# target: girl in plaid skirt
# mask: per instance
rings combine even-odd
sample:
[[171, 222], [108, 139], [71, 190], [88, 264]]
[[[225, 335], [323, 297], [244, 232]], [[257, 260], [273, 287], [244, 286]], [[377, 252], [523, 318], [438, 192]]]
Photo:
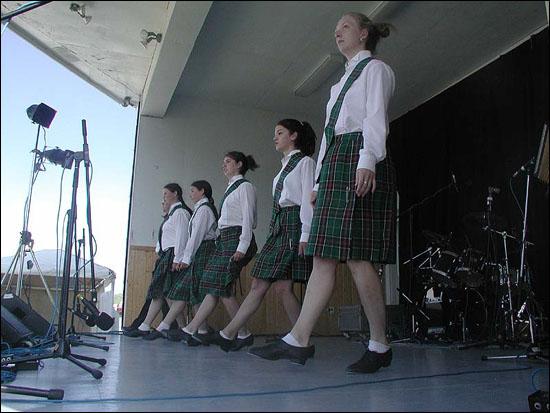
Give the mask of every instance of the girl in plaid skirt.
[[282, 302], [290, 322], [293, 326], [300, 314], [300, 305], [293, 291], [293, 282], [307, 282], [312, 268], [312, 257], [305, 257], [304, 253], [309, 235], [313, 212], [309, 199], [314, 184], [315, 162], [310, 156], [314, 153], [316, 137], [314, 131], [308, 123], [292, 119], [283, 119], [276, 124], [274, 134], [275, 149], [283, 154], [282, 168], [273, 181], [272, 191], [274, 200], [268, 238], [257, 258], [251, 274], [254, 278], [249, 292], [236, 315], [226, 327], [213, 337], [213, 341], [226, 351], [234, 351], [252, 343], [252, 338], [247, 341], [238, 338], [238, 332], [258, 309], [266, 293], [272, 284]]
[[317, 165], [316, 177], [318, 181], [310, 200], [315, 204], [310, 235], [306, 253], [314, 256], [313, 271], [307, 288], [301, 313], [291, 332], [282, 339], [263, 347], [251, 349], [251, 353], [270, 360], [286, 358], [302, 364], [314, 354], [314, 346], [308, 343], [314, 326], [330, 298], [335, 282], [336, 267], [339, 261], [345, 261], [350, 269], [369, 323], [370, 337], [368, 349], [360, 360], [347, 368], [350, 373], [371, 373], [390, 364], [392, 356], [385, 334], [385, 309], [381, 282], [373, 263], [392, 263], [395, 259], [396, 197], [395, 171], [385, 146], [389, 127], [387, 112], [390, 99], [394, 91], [395, 78], [392, 69], [386, 64], [372, 57], [379, 39], [389, 35], [389, 25], [374, 23], [361, 13], [347, 13], [339, 20], [335, 32], [337, 46], [347, 60], [345, 73], [339, 83], [333, 86], [327, 108], [327, 117]]
[[[215, 241], [217, 234], [217, 222], [218, 216], [212, 196], [212, 188], [208, 181], [200, 180], [192, 183], [190, 189], [190, 197], [194, 204], [194, 209], [188, 227], [188, 238], [183, 255], [182, 261], [177, 264], [176, 270], [167, 274], [164, 285], [164, 295], [170, 307], [169, 311], [156, 330], [144, 338], [150, 341], [162, 337], [178, 342], [182, 336], [175, 331], [170, 334], [169, 327], [183, 311], [187, 303], [194, 305], [196, 310], [204, 297], [199, 295], [199, 278], [203, 271], [207, 262], [215, 250]], [[205, 322], [198, 331], [204, 334], [208, 332]], [[186, 324], [182, 323], [181, 328]]]
[[152, 300], [144, 322], [138, 327], [137, 336], [147, 336], [150, 332], [150, 325], [160, 311], [164, 300], [163, 290], [166, 277], [169, 272], [176, 271], [178, 267], [178, 263], [182, 260], [185, 247], [188, 237], [188, 227], [191, 214], [191, 211], [184, 201], [182, 195], [182, 188], [176, 183], [171, 183], [164, 186], [163, 191], [163, 199], [164, 205], [168, 207], [168, 213], [160, 227], [158, 239], [156, 247], [156, 251], [159, 256], [156, 261], [150, 286], [147, 294], [147, 298]]
[[[198, 293], [204, 297], [201, 304], [192, 321], [182, 330], [184, 342], [191, 346], [199, 344], [207, 337], [197, 332], [199, 328], [214, 310], [220, 297], [231, 319], [235, 316], [239, 308], [235, 295], [234, 285], [243, 267], [247, 265], [257, 252], [257, 248], [253, 233], [257, 222], [256, 199], [256, 191], [252, 184], [243, 178], [247, 171], [256, 169], [258, 166], [252, 156], [246, 156], [241, 152], [232, 151], [226, 154], [223, 161], [223, 171], [229, 182], [219, 209], [220, 215], [218, 222], [220, 234], [216, 240], [216, 247], [201, 276]], [[252, 336], [244, 327], [239, 333], [241, 337], [246, 338]]]

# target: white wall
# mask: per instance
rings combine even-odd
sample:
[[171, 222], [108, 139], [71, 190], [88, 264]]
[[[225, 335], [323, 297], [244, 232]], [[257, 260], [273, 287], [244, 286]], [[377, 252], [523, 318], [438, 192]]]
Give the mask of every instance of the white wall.
[[324, 121], [323, 113], [316, 119], [304, 119], [300, 114], [278, 113], [225, 105], [198, 99], [175, 96], [164, 118], [141, 117], [138, 135], [129, 240], [130, 245], [154, 246], [157, 239], [161, 216], [162, 187], [169, 182], [179, 183], [183, 188], [185, 202], [192, 206], [187, 193], [190, 184], [195, 180], [204, 179], [210, 182], [213, 188], [215, 202], [218, 206], [225, 190], [227, 182], [221, 168], [224, 154], [232, 149], [253, 155], [260, 167], [255, 171], [249, 171], [246, 176], [256, 187], [258, 198], [258, 228], [254, 231], [259, 248], [263, 246], [267, 233], [272, 204], [271, 188], [273, 179], [280, 169], [281, 155], [275, 151], [272, 139], [275, 125], [278, 120], [289, 117], [310, 121], [318, 137], [317, 149], [321, 138]]

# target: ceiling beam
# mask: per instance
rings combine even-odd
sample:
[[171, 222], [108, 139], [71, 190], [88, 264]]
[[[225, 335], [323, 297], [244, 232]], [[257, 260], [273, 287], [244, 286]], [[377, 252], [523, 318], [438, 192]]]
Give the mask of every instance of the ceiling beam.
[[159, 47], [155, 53], [144, 88], [141, 111], [141, 115], [161, 118], [165, 115], [171, 99], [192, 51], [197, 38], [212, 4], [212, 1], [170, 1], [168, 15], [170, 16]]

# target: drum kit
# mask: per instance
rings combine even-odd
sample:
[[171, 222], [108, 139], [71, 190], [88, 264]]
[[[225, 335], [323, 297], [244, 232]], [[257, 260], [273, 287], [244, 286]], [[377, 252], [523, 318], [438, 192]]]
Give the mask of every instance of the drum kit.
[[[414, 256], [412, 237], [414, 212], [444, 191], [453, 187], [458, 192], [457, 182], [453, 173], [451, 182], [400, 213], [398, 218], [407, 217], [409, 224], [409, 244], [410, 258], [402, 263], [409, 268], [409, 288], [408, 295], [399, 289], [400, 296], [408, 303], [411, 319], [411, 336], [399, 341], [436, 339], [440, 341], [463, 342], [459, 349], [492, 342], [501, 344], [518, 344], [527, 340], [532, 346], [546, 334], [546, 321], [540, 305], [536, 301], [531, 282], [531, 271], [526, 259], [526, 250], [535, 245], [527, 240], [527, 222], [529, 203], [530, 179], [534, 177], [548, 185], [549, 180], [548, 169], [548, 124], [543, 126], [538, 152], [509, 178], [510, 187], [522, 215], [521, 229], [509, 226], [504, 218], [493, 213], [493, 202], [500, 189], [489, 185], [485, 206], [482, 211], [469, 213], [461, 219], [465, 242], [459, 242], [453, 234], [445, 235], [428, 230], [421, 231], [426, 243], [426, 249]], [[525, 177], [525, 195], [523, 208], [519, 203], [512, 186], [512, 180], [520, 175]]]
[[[490, 340], [501, 342], [524, 340], [531, 332], [533, 320], [542, 317], [539, 307], [532, 296], [529, 268], [526, 264], [523, 272], [511, 265], [513, 253], [519, 251], [522, 239], [508, 230], [504, 219], [491, 213], [489, 202], [487, 211], [468, 213], [462, 220], [464, 226], [483, 235], [486, 241], [485, 252], [470, 245], [460, 249], [452, 234], [444, 235], [428, 230], [421, 231], [426, 243], [426, 249], [402, 264], [413, 267], [415, 288], [410, 297], [401, 292], [402, 297], [413, 307], [412, 316], [413, 336], [417, 339], [469, 343]], [[534, 245], [526, 240], [527, 247]]]

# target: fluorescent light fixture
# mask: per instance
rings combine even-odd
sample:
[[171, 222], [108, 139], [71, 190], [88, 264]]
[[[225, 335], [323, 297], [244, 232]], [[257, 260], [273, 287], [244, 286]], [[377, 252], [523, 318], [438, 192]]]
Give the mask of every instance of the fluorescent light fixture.
[[317, 90], [320, 86], [326, 82], [333, 73], [343, 65], [343, 57], [338, 54], [328, 54], [321, 62], [302, 82], [301, 81], [294, 90], [294, 95], [302, 97], [307, 97]]

